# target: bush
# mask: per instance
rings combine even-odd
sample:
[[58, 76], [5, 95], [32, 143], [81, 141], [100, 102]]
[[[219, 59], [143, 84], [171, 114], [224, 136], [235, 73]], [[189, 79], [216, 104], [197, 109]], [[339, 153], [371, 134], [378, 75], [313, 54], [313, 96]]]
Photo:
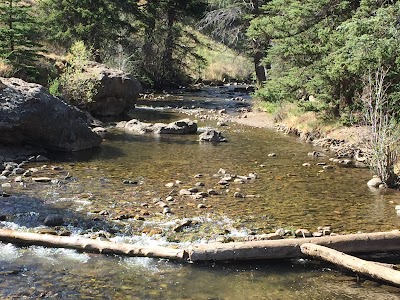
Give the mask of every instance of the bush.
[[91, 50], [86, 48], [83, 42], [79, 41], [73, 44], [70, 50], [68, 62], [67, 66], [61, 75], [58, 81], [53, 81], [52, 91], [56, 92], [55, 88], [57, 84], [61, 85], [62, 95], [71, 103], [78, 106], [84, 107], [86, 103], [92, 102], [97, 90], [96, 82], [92, 75], [84, 71], [89, 64], [91, 56]]

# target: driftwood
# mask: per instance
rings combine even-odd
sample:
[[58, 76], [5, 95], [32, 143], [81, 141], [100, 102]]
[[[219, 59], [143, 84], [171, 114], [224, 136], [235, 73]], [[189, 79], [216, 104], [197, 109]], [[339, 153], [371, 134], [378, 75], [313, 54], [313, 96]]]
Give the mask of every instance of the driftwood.
[[400, 271], [397, 271], [390, 268], [374, 262], [371, 262], [351, 256], [341, 252], [322, 246], [309, 243], [301, 245], [301, 252], [309, 256], [324, 260], [344, 268], [371, 278], [387, 282], [396, 286], [400, 286]]
[[140, 246], [123, 243], [117, 243], [106, 241], [102, 241], [81, 237], [74, 237], [58, 236], [43, 234], [25, 232], [21, 232], [5, 229], [0, 229], [0, 241], [25, 245], [37, 245], [50, 247], [75, 249], [86, 252], [93, 252], [98, 253], [148, 257], [161, 258], [165, 258], [175, 260], [182, 260], [187, 258], [184, 250], [165, 247], [152, 247]]
[[216, 243], [192, 246], [188, 249], [188, 253], [190, 261], [210, 261], [233, 260], [281, 259], [305, 257], [300, 248], [301, 244], [311, 243], [329, 247], [347, 253], [366, 253], [379, 252], [400, 251], [400, 231], [396, 230], [389, 232], [368, 233], [331, 236], [314, 238], [302, 238], [275, 240], [240, 242], [221, 244]]
[[25, 245], [38, 245], [50, 247], [76, 249], [81, 251], [132, 256], [137, 256], [172, 259], [172, 260], [207, 261], [240, 260], [273, 259], [281, 259], [305, 257], [300, 248], [301, 244], [312, 243], [329, 247], [347, 253], [366, 253], [388, 251], [400, 251], [400, 231], [383, 232], [360, 234], [342, 235], [316, 238], [297, 238], [277, 240], [243, 242], [225, 243], [214, 243], [192, 246], [187, 249], [176, 249], [165, 247], [151, 247], [97, 240], [81, 237], [68, 237], [16, 231], [5, 229], [0, 229], [0, 241]]

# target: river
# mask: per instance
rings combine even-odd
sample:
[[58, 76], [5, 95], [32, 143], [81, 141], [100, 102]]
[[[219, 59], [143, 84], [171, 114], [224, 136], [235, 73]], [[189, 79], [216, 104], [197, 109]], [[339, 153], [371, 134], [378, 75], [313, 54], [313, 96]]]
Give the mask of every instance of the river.
[[[217, 144], [198, 143], [196, 135], [134, 135], [113, 129], [111, 121], [109, 133], [100, 148], [89, 151], [69, 154], [49, 154], [50, 163], [29, 165], [38, 169], [37, 174], [53, 178], [53, 183], [34, 183], [28, 180], [22, 184], [11, 181], [12, 187], [5, 190], [11, 197], [0, 197], [0, 212], [10, 217], [0, 223], [1, 227], [23, 230], [42, 230], [45, 216], [52, 213], [62, 214], [66, 222], [58, 231], [135, 243], [181, 247], [189, 244], [244, 239], [249, 236], [273, 232], [280, 228], [290, 231], [300, 228], [316, 231], [318, 226], [330, 226], [335, 233], [371, 232], [399, 229], [400, 221], [394, 208], [399, 202], [399, 193], [395, 191], [370, 190], [365, 183], [372, 177], [369, 169], [336, 166], [332, 169], [323, 169], [323, 164], [331, 164], [329, 157], [313, 158], [306, 154], [313, 151], [323, 151], [289, 136], [268, 129], [254, 128], [232, 123], [219, 128], [229, 142]], [[22, 248], [0, 243], [0, 297], [7, 299], [34, 299], [44, 297], [55, 299], [334, 299], [398, 299], [400, 290], [344, 275], [325, 264], [307, 260], [295, 260], [276, 262], [192, 264], [145, 258], [130, 258], [80, 253], [70, 250], [44, 248], [35, 246]], [[190, 112], [190, 119], [198, 118], [199, 127], [218, 126], [213, 118], [199, 118], [204, 109], [226, 109], [230, 113], [252, 101], [248, 96], [235, 94], [228, 88], [208, 89], [200, 93], [176, 95], [164, 100], [143, 100], [130, 117], [149, 122], [169, 122], [188, 117], [184, 112]], [[218, 185], [222, 168], [227, 174], [247, 176], [252, 173], [258, 176], [241, 184], [232, 182], [227, 186]], [[218, 195], [197, 199], [179, 195], [179, 190], [196, 187], [201, 191], [216, 190]], [[168, 204], [172, 213], [164, 214], [159, 199]], [[173, 230], [188, 220], [192, 221], [181, 230]], [[244, 198], [234, 197], [239, 192]], [[230, 99], [239, 96], [244, 99]]]

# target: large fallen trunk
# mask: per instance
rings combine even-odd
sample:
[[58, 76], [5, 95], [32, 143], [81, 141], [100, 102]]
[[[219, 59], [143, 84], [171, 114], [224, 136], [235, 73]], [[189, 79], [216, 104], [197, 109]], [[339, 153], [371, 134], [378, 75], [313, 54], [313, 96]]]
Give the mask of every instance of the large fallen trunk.
[[394, 285], [400, 286], [400, 271], [393, 270], [393, 269], [374, 262], [371, 262], [348, 255], [342, 252], [338, 251], [322, 246], [309, 243], [301, 245], [301, 252], [309, 256], [324, 260], [344, 268], [371, 278], [381, 280], [390, 283]]
[[76, 249], [81, 251], [98, 253], [148, 257], [172, 259], [175, 260], [182, 260], [187, 258], [186, 252], [181, 249], [176, 249], [164, 247], [152, 247], [140, 246], [123, 243], [117, 243], [106, 241], [102, 241], [81, 237], [72, 237], [58, 236], [43, 234], [25, 232], [21, 232], [5, 229], [0, 229], [0, 241], [25, 245], [38, 245], [50, 247]]
[[300, 245], [307, 243], [311, 243], [326, 246], [347, 253], [360, 253], [400, 251], [400, 231], [395, 230], [390, 232], [367, 233], [331, 236], [314, 238], [299, 238], [276, 240], [257, 241], [220, 244], [216, 243], [192, 246], [188, 249], [189, 259], [192, 261], [211, 261], [234, 260], [280, 259], [297, 258], [306, 256], [301, 252]]
[[152, 247], [102, 241], [81, 237], [68, 237], [38, 234], [37, 233], [21, 232], [5, 229], [0, 229], [0, 241], [25, 245], [38, 245], [50, 247], [76, 249], [82, 251], [110, 254], [164, 258], [176, 260], [205, 261], [242, 260], [271, 259], [281, 259], [305, 257], [300, 248], [301, 244], [310, 243], [322, 245], [347, 253], [364, 253], [388, 251], [400, 251], [400, 231], [359, 234], [343, 235], [315, 238], [297, 238], [277, 240], [243, 242], [225, 243], [227, 244], [215, 243], [191, 246], [187, 249], [176, 249], [165, 247]]

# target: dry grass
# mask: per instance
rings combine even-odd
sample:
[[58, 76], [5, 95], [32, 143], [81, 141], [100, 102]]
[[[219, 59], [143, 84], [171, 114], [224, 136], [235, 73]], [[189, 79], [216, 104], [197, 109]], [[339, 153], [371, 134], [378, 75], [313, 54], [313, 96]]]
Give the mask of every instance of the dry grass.
[[5, 61], [0, 59], [0, 77], [11, 77], [13, 75], [14, 71], [11, 65], [7, 64]]

